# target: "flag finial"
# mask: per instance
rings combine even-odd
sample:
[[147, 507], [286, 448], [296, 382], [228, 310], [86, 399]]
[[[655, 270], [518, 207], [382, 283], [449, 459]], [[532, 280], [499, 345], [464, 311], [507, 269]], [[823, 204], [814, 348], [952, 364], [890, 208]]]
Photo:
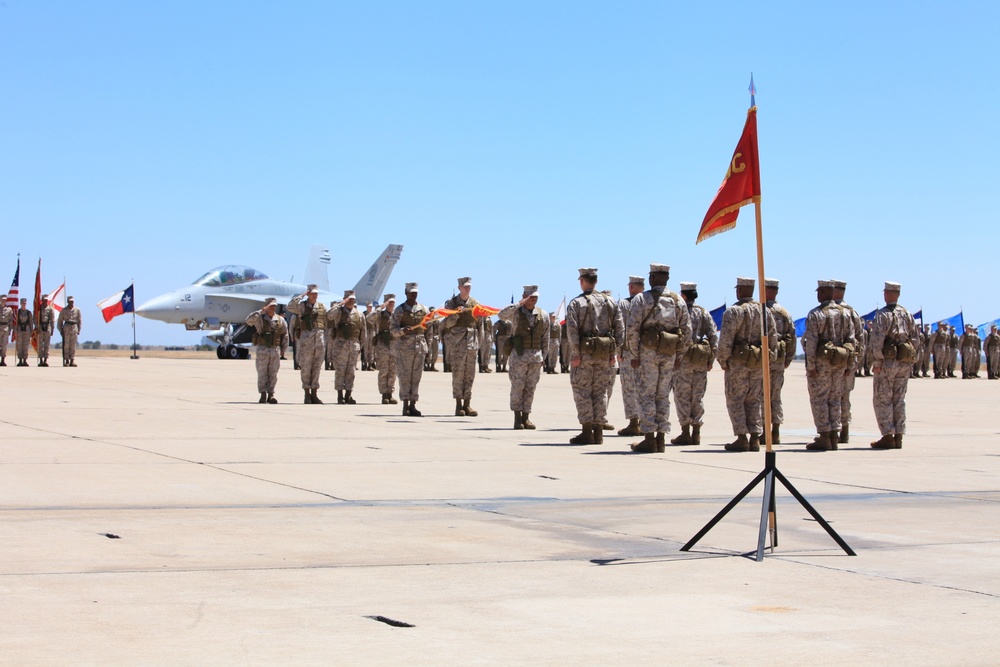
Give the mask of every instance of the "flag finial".
[[751, 107], [756, 106], [755, 101], [755, 95], [756, 91], [754, 82], [753, 78], [753, 74], [751, 71], [751, 76], [750, 83], [748, 88], [751, 98]]

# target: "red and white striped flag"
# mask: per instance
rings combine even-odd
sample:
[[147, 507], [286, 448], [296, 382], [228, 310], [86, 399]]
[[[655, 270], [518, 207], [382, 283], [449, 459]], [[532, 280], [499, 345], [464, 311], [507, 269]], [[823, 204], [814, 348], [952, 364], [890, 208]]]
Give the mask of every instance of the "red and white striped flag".
[[[20, 258], [18, 255], [17, 266], [11, 287], [7, 294], [6, 305], [13, 309], [15, 319], [19, 308], [19, 285], [20, 263]], [[11, 326], [11, 340], [16, 341], [17, 326]], [[2, 344], [6, 344], [5, 340]]]

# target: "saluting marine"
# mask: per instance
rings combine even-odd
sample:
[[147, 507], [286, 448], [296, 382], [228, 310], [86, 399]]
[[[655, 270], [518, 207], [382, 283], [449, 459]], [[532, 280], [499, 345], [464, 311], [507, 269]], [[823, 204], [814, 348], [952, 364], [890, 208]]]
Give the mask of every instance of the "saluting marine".
[[639, 453], [664, 452], [666, 434], [670, 431], [669, 413], [670, 405], [669, 398], [675, 369], [692, 344], [691, 324], [687, 306], [677, 294], [665, 288], [669, 278], [669, 265], [652, 263], [649, 270], [649, 289], [634, 297], [628, 306], [625, 347], [631, 356], [630, 365], [636, 372], [634, 382], [641, 429], [645, 439], [631, 445], [632, 451]]
[[329, 357], [335, 373], [335, 386], [338, 404], [356, 404], [356, 400], [353, 396], [357, 364], [361, 351], [363, 341], [367, 336], [366, 318], [357, 310], [355, 292], [351, 290], [344, 290], [342, 302], [332, 304], [327, 314], [327, 335], [332, 338], [332, 343], [328, 343]]
[[246, 324], [253, 328], [252, 340], [255, 347], [255, 363], [257, 374], [257, 388], [260, 395], [258, 403], [276, 404], [275, 391], [280, 362], [289, 344], [289, 336], [287, 324], [283, 317], [277, 315], [277, 298], [271, 297], [266, 299], [264, 306], [247, 317]]
[[419, 397], [419, 387], [427, 354], [427, 344], [423, 320], [429, 313], [427, 308], [417, 302], [418, 286], [417, 282], [405, 283], [406, 302], [395, 308], [391, 318], [390, 331], [394, 338], [393, 345], [397, 365], [400, 391], [399, 396], [403, 403], [402, 415], [407, 416], [419, 417], [423, 414], [415, 408]]
[[62, 337], [62, 346], [63, 366], [75, 367], [75, 352], [79, 334], [82, 328], [82, 315], [79, 309], [74, 304], [74, 296], [67, 297], [67, 304], [58, 315], [57, 327]]
[[285, 309], [297, 316], [295, 337], [297, 342], [297, 355], [302, 386], [305, 393], [304, 404], [323, 404], [317, 395], [321, 371], [325, 360], [325, 340], [324, 333], [326, 318], [326, 309], [318, 299], [319, 292], [316, 285], [310, 284], [304, 294], [293, 297]]
[[17, 327], [17, 335], [16, 346], [17, 366], [28, 366], [28, 358], [32, 334], [34, 330], [34, 319], [32, 311], [27, 308], [27, 300], [23, 297], [20, 301], [20, 307], [17, 313], [16, 319]]
[[523, 287], [522, 299], [516, 304], [509, 305], [498, 313], [500, 320], [510, 323], [512, 332], [507, 344], [510, 348], [509, 354], [510, 408], [514, 413], [514, 430], [536, 429], [529, 417], [532, 408], [534, 395], [544, 361], [544, 352], [548, 347], [550, 335], [549, 319], [545, 311], [537, 307], [538, 289], [537, 285], [528, 285]]
[[700, 431], [703, 424], [704, 412], [704, 398], [707, 388], [707, 374], [712, 369], [718, 348], [718, 335], [714, 321], [710, 313], [694, 301], [698, 298], [697, 283], [681, 282], [681, 295], [686, 304], [691, 325], [691, 346], [682, 358], [680, 364], [673, 377], [673, 389], [678, 419], [682, 429], [681, 434], [669, 442], [678, 446], [700, 445]]
[[905, 433], [905, 397], [912, 364], [915, 360], [915, 347], [917, 343], [917, 329], [913, 318], [907, 310], [897, 303], [901, 288], [899, 283], [885, 281], [884, 294], [886, 306], [878, 310], [873, 323], [871, 343], [875, 357], [873, 389], [873, 404], [877, 422], [882, 437], [870, 445], [877, 449], [898, 449], [902, 447], [902, 437]]

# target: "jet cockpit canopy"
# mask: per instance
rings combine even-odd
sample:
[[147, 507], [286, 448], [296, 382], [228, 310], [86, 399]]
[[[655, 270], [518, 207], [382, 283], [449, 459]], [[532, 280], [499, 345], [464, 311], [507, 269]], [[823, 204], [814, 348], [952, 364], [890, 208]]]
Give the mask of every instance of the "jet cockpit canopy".
[[207, 286], [212, 287], [233, 285], [258, 280], [268, 279], [268, 276], [261, 272], [250, 267], [238, 265], [227, 265], [214, 268], [193, 282], [193, 285]]

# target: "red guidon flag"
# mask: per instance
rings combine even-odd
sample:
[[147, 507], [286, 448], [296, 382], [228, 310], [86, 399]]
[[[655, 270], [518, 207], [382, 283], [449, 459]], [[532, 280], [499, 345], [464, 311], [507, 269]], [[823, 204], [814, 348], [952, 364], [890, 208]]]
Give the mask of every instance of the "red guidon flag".
[[737, 145], [723, 181], [705, 217], [696, 240], [696, 244], [711, 236], [727, 231], [735, 227], [740, 208], [751, 203], [759, 203], [761, 194], [757, 139], [756, 106], [752, 106], [748, 111], [742, 135]]

